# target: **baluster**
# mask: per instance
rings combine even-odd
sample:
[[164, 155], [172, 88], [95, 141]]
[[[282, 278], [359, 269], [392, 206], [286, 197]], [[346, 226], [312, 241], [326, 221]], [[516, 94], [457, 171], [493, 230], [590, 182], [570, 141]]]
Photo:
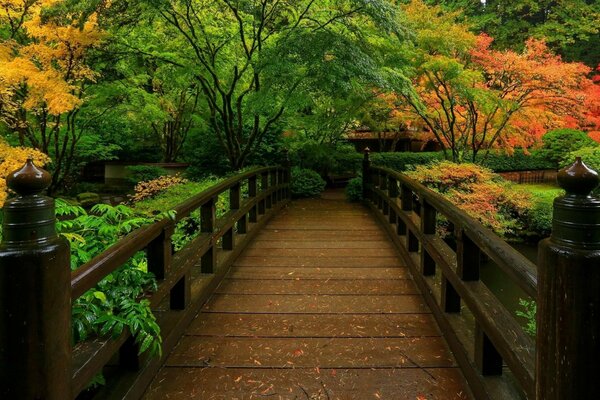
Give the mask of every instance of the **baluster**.
[[[437, 210], [424, 199], [423, 198], [421, 206], [421, 229], [424, 235], [433, 235], [436, 233], [437, 221]], [[421, 271], [424, 276], [431, 276], [435, 275], [436, 266], [435, 262], [426, 249], [423, 247], [421, 254]]]
[[475, 364], [483, 376], [495, 376], [502, 375], [503, 359], [487, 335], [480, 326], [476, 321], [475, 328]]
[[152, 273], [156, 278], [158, 280], [163, 280], [168, 274], [171, 266], [172, 252], [172, 243], [171, 239], [175, 228], [173, 223], [172, 223], [165, 227], [160, 235], [150, 243], [146, 249], [148, 267], [148, 271]]
[[[382, 173], [381, 178], [381, 190], [385, 192], [388, 192], [389, 188], [389, 178], [387, 174], [386, 173]], [[384, 216], [389, 215], [390, 206], [386, 198], [382, 196], [382, 211]], [[388, 194], [390, 193], [385, 193]]]
[[[394, 177], [390, 176], [388, 178], [388, 195], [392, 204], [397, 204], [397, 200], [399, 195], [398, 182]], [[389, 215], [389, 223], [393, 224], [397, 223], [398, 218], [396, 212], [394, 208], [390, 206], [388, 209]]]
[[283, 195], [286, 200], [291, 198], [291, 191], [289, 186], [291, 182], [291, 167], [292, 169], [291, 161], [289, 155], [289, 150], [286, 148], [284, 148], [284, 160], [283, 165], [284, 169], [283, 174], [283, 183], [288, 186], [283, 189]]
[[363, 184], [362, 191], [363, 189], [363, 201], [367, 201], [370, 197], [370, 185], [372, 181], [371, 171], [370, 152], [370, 148], [366, 147], [364, 151], [362, 170]]
[[458, 228], [455, 232], [457, 248], [456, 247], [457, 263], [457, 273], [464, 281], [478, 281], [480, 277], [481, 250], [479, 248], [466, 234], [463, 229]]
[[419, 250], [419, 242], [417, 237], [413, 232], [409, 230], [408, 233], [408, 241], [407, 245], [409, 253], [410, 252], [418, 252]]
[[413, 209], [413, 192], [407, 185], [403, 184], [401, 186], [401, 202], [402, 210], [408, 212], [412, 211]]
[[[241, 186], [239, 182], [230, 188], [229, 198], [230, 196], [230, 211], [236, 212], [235, 211], [239, 210], [241, 202]], [[233, 250], [235, 246], [235, 242], [234, 227], [230, 227], [224, 235], [222, 240], [222, 244], [223, 250], [228, 251]]]
[[441, 306], [443, 310], [447, 313], [459, 313], [461, 306], [461, 300], [459, 295], [447, 278], [444, 276], [442, 277], [441, 292]]
[[211, 246], [201, 258], [201, 273], [212, 273], [215, 271], [216, 263], [216, 246], [212, 238], [214, 232], [216, 219], [215, 200], [214, 197], [201, 206], [201, 232], [211, 236]]
[[[249, 200], [251, 201], [255, 199], [257, 195], [257, 176], [253, 176], [248, 179], [248, 190]], [[256, 204], [250, 209], [248, 218], [250, 223], [256, 223], [258, 219], [258, 205]]]
[[[277, 184], [277, 172], [272, 170], [270, 174], [270, 187], [272, 188], [276, 188]], [[268, 197], [271, 199], [270, 202], [271, 206], [267, 208], [270, 208], [276, 204], [277, 202], [276, 197], [276, 193], [274, 192]]]
[[[385, 176], [383, 172], [378, 171], [377, 174], [377, 185], [381, 192], [386, 190], [386, 181]], [[383, 211], [385, 203], [386, 203], [382, 194], [378, 194], [377, 199], [378, 209]]]
[[[268, 197], [260, 201], [258, 211], [260, 215], [264, 215], [266, 211], [267, 208], [270, 208], [269, 200]], [[261, 174], [261, 192], [264, 193], [267, 191], [268, 187], [268, 172], [266, 172]]]
[[130, 371], [138, 371], [140, 367], [139, 345], [135, 341], [135, 339], [130, 335], [119, 349], [119, 365], [123, 368]]
[[182, 310], [186, 309], [191, 302], [191, 273], [187, 272], [173, 287], [170, 292], [170, 310]]

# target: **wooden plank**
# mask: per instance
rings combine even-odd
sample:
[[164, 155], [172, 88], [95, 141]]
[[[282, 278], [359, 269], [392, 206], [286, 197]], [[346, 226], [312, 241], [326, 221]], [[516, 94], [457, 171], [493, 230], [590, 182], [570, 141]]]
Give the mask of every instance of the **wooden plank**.
[[277, 296], [265, 295], [237, 295], [215, 294], [202, 309], [203, 312], [266, 313], [333, 313], [337, 314], [350, 313], [429, 313], [421, 295], [379, 296], [351, 296], [329, 295], [281, 295]]
[[257, 240], [248, 248], [259, 249], [327, 249], [331, 250], [344, 249], [394, 249], [392, 245], [388, 241], [380, 240], [365, 240], [353, 241], [331, 240], [307, 240], [303, 241], [293, 240], [278, 240]]
[[389, 240], [383, 232], [379, 231], [373, 231], [363, 232], [351, 230], [343, 230], [325, 229], [300, 231], [288, 230], [283, 231], [278, 229], [265, 229], [257, 236], [257, 240], [283, 240], [304, 241], [327, 240], [334, 240], [340, 242], [356, 241], [375, 240], [379, 240], [384, 241]]
[[367, 279], [407, 279], [410, 275], [407, 268], [359, 268], [350, 268], [338, 267], [332, 268], [304, 267], [235, 267], [230, 270], [228, 277], [238, 279], [251, 279], [255, 280], [268, 279]]
[[299, 279], [291, 280], [239, 280], [225, 279], [215, 293], [226, 294], [254, 294], [273, 295], [292, 294], [367, 295], [395, 295], [420, 294], [412, 280], [377, 280], [361, 281], [354, 279], [340, 280], [303, 280]]
[[404, 263], [394, 256], [365, 258], [359, 257], [321, 257], [317, 256], [291, 257], [276, 257], [249, 256], [243, 255], [235, 263], [234, 267], [331, 267], [402, 267]]
[[187, 335], [206, 336], [268, 337], [294, 337], [298, 338], [309, 337], [415, 337], [440, 336], [439, 331], [431, 315], [427, 314], [395, 314], [383, 315], [379, 314], [357, 315], [297, 314], [293, 315], [277, 314], [237, 314], [203, 313], [191, 324], [187, 331]]
[[370, 399], [403, 400], [425, 399], [430, 400], [469, 400], [460, 370], [456, 368], [428, 369], [342, 370], [314, 369], [285, 369], [263, 370], [235, 369], [165, 368], [159, 374], [147, 393], [145, 400], [187, 400], [191, 399], [200, 400], [226, 399], [231, 400], [261, 399], [362, 400]]
[[245, 250], [243, 259], [254, 257], [266, 259], [269, 258], [290, 258], [288, 257], [302, 258], [302, 260], [309, 260], [314, 257], [323, 258], [334, 264], [343, 263], [349, 258], [359, 259], [365, 262], [372, 263], [374, 258], [389, 258], [384, 262], [394, 262], [393, 266], [399, 263], [396, 252], [392, 247], [384, 248], [336, 248], [332, 249], [322, 248], [303, 249], [285, 248], [260, 248], [252, 247]]
[[290, 368], [304, 367], [335, 368], [403, 368], [452, 367], [456, 365], [443, 339], [439, 337], [411, 338], [240, 338], [229, 338], [185, 336], [167, 359], [165, 365], [172, 367], [217, 367]]

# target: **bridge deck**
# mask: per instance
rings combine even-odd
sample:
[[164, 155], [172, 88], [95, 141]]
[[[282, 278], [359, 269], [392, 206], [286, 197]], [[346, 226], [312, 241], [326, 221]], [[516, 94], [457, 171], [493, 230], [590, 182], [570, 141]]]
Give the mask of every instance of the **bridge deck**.
[[469, 399], [467, 386], [427, 306], [389, 240], [366, 209], [359, 205], [348, 204], [338, 195], [329, 193], [323, 199], [297, 201], [272, 220], [240, 258], [185, 334], [147, 391], [144, 399], [412, 399]]

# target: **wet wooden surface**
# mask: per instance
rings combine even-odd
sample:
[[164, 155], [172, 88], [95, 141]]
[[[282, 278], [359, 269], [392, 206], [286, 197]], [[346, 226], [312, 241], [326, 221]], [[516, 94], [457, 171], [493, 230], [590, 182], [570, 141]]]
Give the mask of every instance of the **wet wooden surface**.
[[296, 201], [273, 220], [239, 259], [226, 278], [188, 329], [145, 395], [146, 400], [171, 399], [332, 399], [449, 400], [470, 398], [462, 375], [423, 299], [393, 247], [367, 210], [360, 205], [346, 203], [338, 193], [328, 193], [321, 199]]

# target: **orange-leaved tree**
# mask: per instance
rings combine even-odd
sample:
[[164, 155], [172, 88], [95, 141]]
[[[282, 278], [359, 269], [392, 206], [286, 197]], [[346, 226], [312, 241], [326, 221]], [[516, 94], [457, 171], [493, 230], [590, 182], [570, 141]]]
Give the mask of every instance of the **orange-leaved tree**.
[[77, 118], [80, 107], [85, 98], [85, 87], [95, 80], [96, 75], [86, 62], [89, 50], [100, 43], [102, 34], [97, 25], [95, 14], [85, 16], [60, 12], [52, 13], [48, 11], [61, 5], [62, 0], [4, 0], [0, 9], [0, 28], [4, 36], [0, 44], [0, 119], [6, 127], [17, 135], [22, 146], [28, 144], [53, 158], [52, 170], [53, 176], [51, 192], [58, 188], [70, 171], [75, 150], [83, 132], [82, 127], [77, 125]]
[[590, 69], [581, 63], [567, 63], [550, 51], [543, 40], [529, 39], [523, 52], [493, 50], [490, 46], [493, 39], [486, 35], [474, 36], [469, 33], [467, 27], [457, 23], [457, 15], [444, 13], [440, 7], [428, 7], [420, 0], [413, 0], [406, 8], [409, 23], [416, 32], [416, 42], [412, 52], [411, 88], [401, 91], [409, 110], [421, 118], [430, 132], [440, 144], [448, 159], [461, 163], [468, 154], [475, 161], [479, 151], [499, 147], [509, 150], [517, 146], [528, 147], [535, 143], [548, 129], [578, 124], [585, 120], [582, 104], [588, 98], [591, 81], [588, 77]]

